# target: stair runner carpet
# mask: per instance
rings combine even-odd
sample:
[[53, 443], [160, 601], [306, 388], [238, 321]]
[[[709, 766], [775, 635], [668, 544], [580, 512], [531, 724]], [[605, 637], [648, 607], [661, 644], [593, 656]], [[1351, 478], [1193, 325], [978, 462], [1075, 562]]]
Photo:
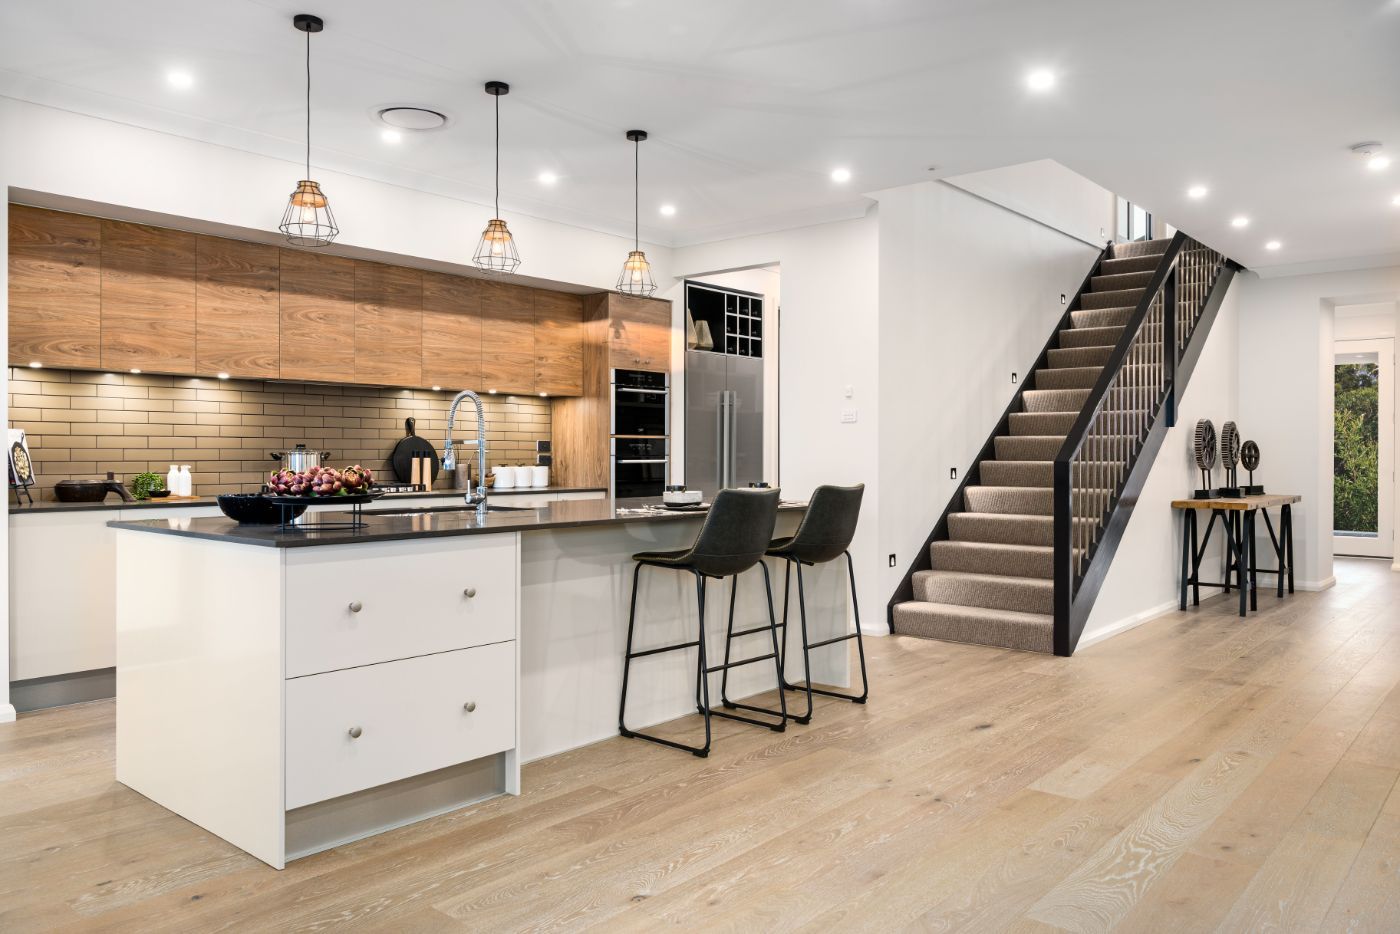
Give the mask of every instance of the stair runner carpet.
[[995, 458], [979, 463], [978, 484], [965, 487], [961, 510], [948, 516], [948, 539], [931, 543], [931, 569], [914, 574], [914, 600], [898, 604], [893, 611], [896, 633], [1048, 653], [1053, 651], [1052, 510], [1053, 462], [1170, 242], [1168, 239], [1115, 244], [1071, 317], [1071, 327], [1059, 332], [1056, 348], [1049, 351], [1047, 365], [1033, 373], [1022, 398], [1023, 411], [1010, 414], [1007, 433], [994, 439]]

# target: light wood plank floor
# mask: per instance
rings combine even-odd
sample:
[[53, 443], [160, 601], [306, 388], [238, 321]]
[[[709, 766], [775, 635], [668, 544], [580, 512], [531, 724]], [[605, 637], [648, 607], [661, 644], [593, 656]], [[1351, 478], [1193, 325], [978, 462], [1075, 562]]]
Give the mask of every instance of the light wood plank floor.
[[1226, 599], [1157, 620], [1068, 659], [902, 638], [868, 640], [875, 692], [869, 706], [822, 702], [813, 724], [780, 734], [722, 723], [715, 753], [707, 760], [620, 738], [527, 766], [523, 797], [503, 798], [272, 870], [113, 781], [113, 707], [108, 701], [34, 714], [0, 730], [0, 930], [309, 930], [344, 924], [393, 931], [560, 929], [653, 930], [666, 926], [722, 930], [1206, 931], [1400, 930], [1400, 576], [1378, 561], [1338, 562], [1338, 588], [1279, 601], [1263, 592], [1258, 615], [1242, 622]]

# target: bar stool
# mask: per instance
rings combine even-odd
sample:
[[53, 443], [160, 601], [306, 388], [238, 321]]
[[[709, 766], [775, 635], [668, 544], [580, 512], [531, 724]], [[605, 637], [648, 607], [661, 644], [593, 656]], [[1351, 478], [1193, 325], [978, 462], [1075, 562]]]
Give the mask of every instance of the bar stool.
[[[711, 717], [718, 716], [784, 732], [787, 716], [783, 690], [778, 687], [779, 710], [725, 702], [725, 706], [777, 717], [776, 724], [710, 707], [708, 674], [729, 669], [772, 659], [779, 686], [782, 680], [780, 654], [769, 572], [762, 559], [775, 527], [779, 501], [778, 490], [728, 489], [718, 492], [694, 544], [689, 549], [666, 552], [643, 552], [633, 555], [635, 564], [619, 716], [619, 731], [622, 736], [639, 738], [706, 757], [711, 747]], [[705, 737], [704, 746], [693, 746], [631, 730], [624, 724], [631, 660], [692, 647], [698, 648], [696, 710], [704, 717]], [[698, 634], [696, 640], [633, 652], [640, 570], [645, 566], [687, 572], [695, 576], [698, 602]], [[731, 662], [728, 639], [732, 637], [738, 576], [756, 565], [762, 568], [768, 609], [769, 625], [745, 632], [769, 631], [772, 652]], [[705, 639], [705, 616], [707, 580], [732, 577], [729, 623], [724, 664], [707, 667]]]
[[[852, 559], [848, 549], [855, 533], [864, 487], [863, 483], [848, 487], [824, 485], [815, 489], [803, 519], [794, 536], [773, 541], [766, 551], [767, 556], [785, 560], [784, 597], [782, 623], [784, 652], [779, 664], [785, 690], [805, 690], [807, 697], [807, 713], [791, 718], [802, 724], [809, 723], [813, 709], [812, 695], [817, 694], [849, 700], [863, 705], [868, 697], [868, 683]], [[834, 560], [842, 555], [846, 557], [855, 623], [855, 631], [813, 643], [808, 636], [802, 568]], [[811, 687], [810, 650], [852, 639], [857, 641], [863, 691], [857, 695]], [[806, 684], [799, 686], [786, 681], [785, 668], [791, 571], [795, 564], [797, 571], [801, 638]]]

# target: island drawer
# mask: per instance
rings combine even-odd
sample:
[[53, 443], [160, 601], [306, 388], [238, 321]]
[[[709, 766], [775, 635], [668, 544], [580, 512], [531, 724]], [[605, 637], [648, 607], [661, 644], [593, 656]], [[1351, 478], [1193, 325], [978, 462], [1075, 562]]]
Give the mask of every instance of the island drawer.
[[288, 680], [286, 684], [286, 809], [292, 809], [504, 751], [515, 746], [515, 642], [508, 642]]
[[515, 534], [494, 535], [309, 548], [288, 550], [286, 570], [286, 677], [290, 678], [515, 639], [517, 551]]

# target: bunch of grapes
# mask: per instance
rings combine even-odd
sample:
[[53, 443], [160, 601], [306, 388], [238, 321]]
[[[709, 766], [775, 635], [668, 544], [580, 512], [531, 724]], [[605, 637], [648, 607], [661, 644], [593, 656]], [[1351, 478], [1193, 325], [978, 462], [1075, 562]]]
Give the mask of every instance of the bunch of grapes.
[[343, 470], [313, 466], [302, 472], [296, 472], [285, 469], [271, 472], [267, 485], [269, 492], [275, 495], [306, 496], [330, 496], [359, 494], [368, 492], [373, 482], [372, 470], [356, 464]]

